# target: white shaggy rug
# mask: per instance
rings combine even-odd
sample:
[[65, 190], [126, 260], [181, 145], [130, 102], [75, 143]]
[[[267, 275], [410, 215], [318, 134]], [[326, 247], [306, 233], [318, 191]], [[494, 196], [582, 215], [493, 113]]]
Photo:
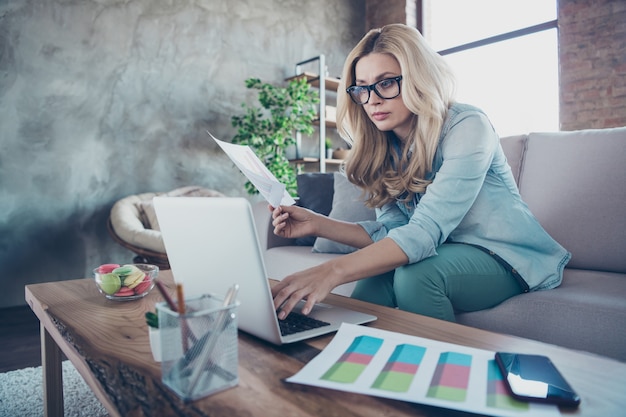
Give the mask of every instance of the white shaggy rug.
[[[42, 367], [32, 367], [0, 374], [0, 417], [40, 417], [44, 415], [43, 408]], [[105, 408], [100, 403], [71, 363], [67, 360], [62, 362], [64, 402], [64, 417], [99, 417], [108, 415]]]

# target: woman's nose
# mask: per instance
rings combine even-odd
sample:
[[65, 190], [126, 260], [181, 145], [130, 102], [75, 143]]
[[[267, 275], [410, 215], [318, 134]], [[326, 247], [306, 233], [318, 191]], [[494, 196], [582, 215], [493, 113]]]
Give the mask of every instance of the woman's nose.
[[368, 103], [369, 104], [380, 104], [383, 100], [382, 98], [378, 96], [375, 91], [371, 91], [370, 96]]

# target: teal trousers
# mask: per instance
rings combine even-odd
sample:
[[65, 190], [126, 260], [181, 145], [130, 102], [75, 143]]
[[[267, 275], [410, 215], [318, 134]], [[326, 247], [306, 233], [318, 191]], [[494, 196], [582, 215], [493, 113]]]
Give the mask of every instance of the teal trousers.
[[384, 274], [359, 280], [351, 296], [357, 299], [449, 321], [455, 321], [455, 312], [470, 312], [492, 307], [513, 296], [524, 292], [511, 271], [489, 254], [473, 246], [461, 244], [443, 244], [437, 250], [438, 254], [416, 263], [403, 266]]

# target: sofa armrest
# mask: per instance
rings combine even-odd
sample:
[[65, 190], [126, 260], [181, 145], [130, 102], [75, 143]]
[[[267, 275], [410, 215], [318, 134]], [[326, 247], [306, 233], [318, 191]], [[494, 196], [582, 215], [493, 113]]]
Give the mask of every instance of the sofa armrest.
[[253, 204], [252, 209], [258, 236], [261, 247], [264, 251], [274, 247], [295, 245], [295, 239], [289, 239], [276, 236], [273, 232], [273, 228], [271, 224], [271, 213], [268, 208], [268, 204], [265, 200], [257, 203]]

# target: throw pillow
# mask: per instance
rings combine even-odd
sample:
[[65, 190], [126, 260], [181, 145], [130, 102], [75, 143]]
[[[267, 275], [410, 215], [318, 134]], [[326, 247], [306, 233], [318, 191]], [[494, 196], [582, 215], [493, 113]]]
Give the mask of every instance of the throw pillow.
[[[331, 211], [328, 217], [339, 220], [353, 222], [375, 220], [375, 210], [365, 206], [364, 201], [364, 196], [361, 189], [357, 187], [348, 181], [345, 175], [337, 172], [334, 175], [334, 194]], [[345, 254], [350, 253], [356, 250], [354, 247], [323, 238], [316, 238], [313, 248], [313, 252], [326, 253], [334, 253]]]
[[[299, 199], [298, 198], [297, 205], [327, 216], [330, 212], [332, 208], [333, 194], [334, 177], [332, 173], [302, 173], [297, 176], [297, 187]], [[297, 238], [294, 243], [299, 246], [312, 246], [315, 241], [314, 235], [309, 237]]]

